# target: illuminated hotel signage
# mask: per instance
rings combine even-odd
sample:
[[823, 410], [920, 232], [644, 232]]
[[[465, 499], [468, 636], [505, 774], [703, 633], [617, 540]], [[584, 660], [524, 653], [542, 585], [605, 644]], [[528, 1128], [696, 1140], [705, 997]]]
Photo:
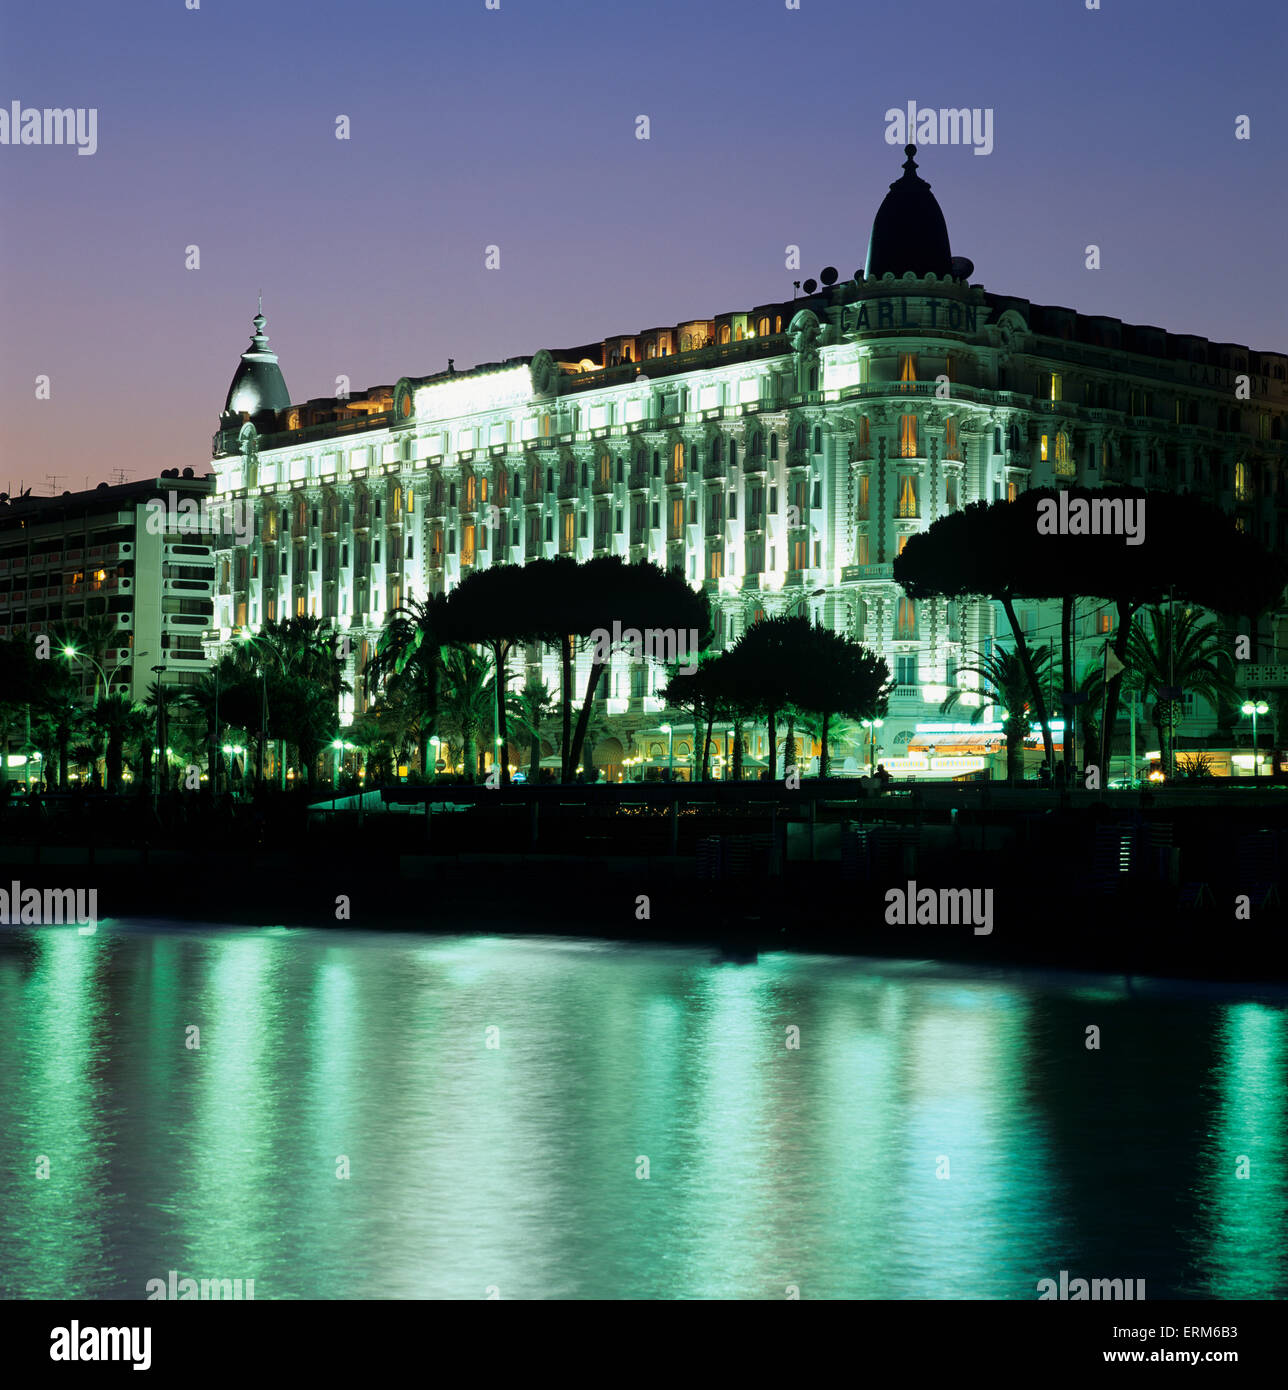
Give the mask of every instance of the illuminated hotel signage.
[[918, 328], [977, 331], [979, 306], [946, 299], [890, 296], [859, 303], [855, 308], [850, 328], [857, 330], [869, 329]]
[[531, 373], [528, 366], [524, 365], [474, 376], [461, 375], [458, 379], [450, 379], [420, 387], [415, 390], [415, 414], [418, 419], [429, 420], [451, 419], [494, 409], [517, 405], [529, 400], [533, 393]]

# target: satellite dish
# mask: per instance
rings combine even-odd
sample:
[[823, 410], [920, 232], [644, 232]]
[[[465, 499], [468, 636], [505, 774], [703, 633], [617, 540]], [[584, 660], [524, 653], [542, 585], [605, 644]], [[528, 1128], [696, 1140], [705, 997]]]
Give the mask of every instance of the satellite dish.
[[835, 267], [829, 266], [823, 269], [820, 273], [820, 279], [823, 285], [829, 287], [833, 285], [838, 279], [838, 272]]
[[950, 270], [953, 278], [966, 280], [973, 274], [975, 269], [974, 264], [970, 259], [958, 256], [951, 257]]
[[802, 288], [807, 296], [814, 294], [818, 287], [816, 281], [812, 278], [804, 281]]

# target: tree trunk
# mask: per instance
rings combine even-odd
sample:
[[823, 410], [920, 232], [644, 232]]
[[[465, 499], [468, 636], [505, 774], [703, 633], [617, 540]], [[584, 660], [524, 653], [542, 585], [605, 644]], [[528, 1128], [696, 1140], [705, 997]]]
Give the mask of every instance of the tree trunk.
[[777, 732], [777, 709], [769, 709], [767, 719], [768, 757], [768, 769], [770, 782], [776, 780], [777, 772], [776, 738]]
[[529, 784], [535, 786], [540, 779], [541, 743], [538, 724], [534, 724], [531, 732], [532, 736], [532, 742], [530, 750]]
[[1076, 766], [1076, 707], [1070, 700], [1076, 689], [1073, 653], [1073, 634], [1075, 599], [1073, 595], [1065, 595], [1062, 603], [1061, 630], [1063, 683], [1064, 696], [1062, 700], [1065, 727], [1062, 740], [1066, 770], [1071, 776]]
[[570, 767], [575, 769], [583, 751], [595, 694], [600, 680], [607, 670], [606, 665], [596, 663], [592, 655], [591, 671], [582, 705], [579, 711], [575, 730], [573, 734], [569, 760]]
[[1105, 713], [1100, 735], [1100, 760], [1102, 789], [1109, 781], [1109, 762], [1112, 752], [1113, 731], [1115, 726], [1122, 682], [1126, 674], [1125, 655], [1137, 606], [1119, 598], [1116, 602], [1119, 619], [1119, 623], [1112, 649], [1116, 659], [1124, 662], [1124, 667], [1108, 682], [1105, 700]]
[[494, 660], [494, 677], [498, 745], [494, 745], [494, 757], [499, 757], [501, 766], [501, 786], [510, 786], [507, 750], [508, 733], [507, 726], [507, 714], [505, 702], [506, 684], [504, 677], [505, 669], [512, 643], [495, 639], [491, 644]]
[[798, 753], [795, 732], [795, 714], [789, 716], [787, 737], [784, 749], [784, 776], [788, 775], [797, 762]]
[[1015, 639], [1017, 652], [1020, 658], [1041, 725], [1045, 755], [1050, 769], [1054, 772], [1054, 749], [1049, 716], [1041, 686], [1036, 674], [1027, 642], [1019, 625], [1011, 596], [1007, 592], [1001, 600]]
[[733, 748], [731, 753], [732, 777], [735, 782], [741, 782], [743, 775], [743, 746], [742, 742], [743, 728], [743, 722], [740, 718], [736, 718], [733, 723]]
[[572, 768], [576, 763], [571, 757], [572, 731], [571, 707], [572, 695], [572, 645], [574, 638], [570, 635], [563, 635], [559, 638], [561, 667], [561, 689], [560, 693], [562, 717], [561, 780], [565, 784], [569, 782]]
[[826, 711], [822, 715], [819, 772], [820, 780], [828, 776], [830, 768], [830, 758], [828, 742], [830, 715]]
[[701, 766], [701, 781], [705, 783], [710, 780], [709, 773], [709, 766], [710, 748], [712, 731], [715, 720], [715, 708], [709, 706], [705, 729], [705, 736], [703, 740]]

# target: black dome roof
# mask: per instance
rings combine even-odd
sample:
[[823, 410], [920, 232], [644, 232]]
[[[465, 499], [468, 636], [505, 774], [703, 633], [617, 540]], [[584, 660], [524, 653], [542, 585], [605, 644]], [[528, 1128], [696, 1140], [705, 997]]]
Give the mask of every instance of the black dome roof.
[[903, 176], [892, 184], [873, 221], [865, 269], [865, 277], [879, 276], [889, 272], [900, 275], [910, 271], [918, 275], [934, 274], [947, 278], [952, 272], [952, 259], [945, 219], [929, 185], [916, 174], [915, 145], [907, 145]]
[[265, 412], [274, 412], [287, 408], [291, 402], [276, 354], [268, 349], [268, 338], [264, 331], [266, 320], [260, 311], [255, 317], [251, 346], [243, 353], [229, 389], [225, 405], [225, 415], [248, 413], [253, 419]]

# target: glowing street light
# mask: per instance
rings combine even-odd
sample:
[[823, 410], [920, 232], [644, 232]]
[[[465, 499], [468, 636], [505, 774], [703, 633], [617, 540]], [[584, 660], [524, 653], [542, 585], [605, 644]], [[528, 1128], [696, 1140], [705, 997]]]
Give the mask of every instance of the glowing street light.
[[660, 726], [660, 731], [668, 735], [668, 781], [673, 781], [673, 733], [672, 726], [668, 723]]
[[1252, 737], [1253, 749], [1253, 778], [1259, 777], [1259, 765], [1257, 723], [1258, 716], [1269, 712], [1269, 705], [1263, 700], [1253, 701], [1249, 700], [1242, 704], [1241, 711], [1245, 716], [1251, 715], [1253, 723], [1253, 733]]
[[870, 776], [875, 774], [875, 747], [876, 729], [882, 727], [885, 722], [881, 719], [863, 719], [861, 723], [863, 727], [869, 730], [870, 754]]

